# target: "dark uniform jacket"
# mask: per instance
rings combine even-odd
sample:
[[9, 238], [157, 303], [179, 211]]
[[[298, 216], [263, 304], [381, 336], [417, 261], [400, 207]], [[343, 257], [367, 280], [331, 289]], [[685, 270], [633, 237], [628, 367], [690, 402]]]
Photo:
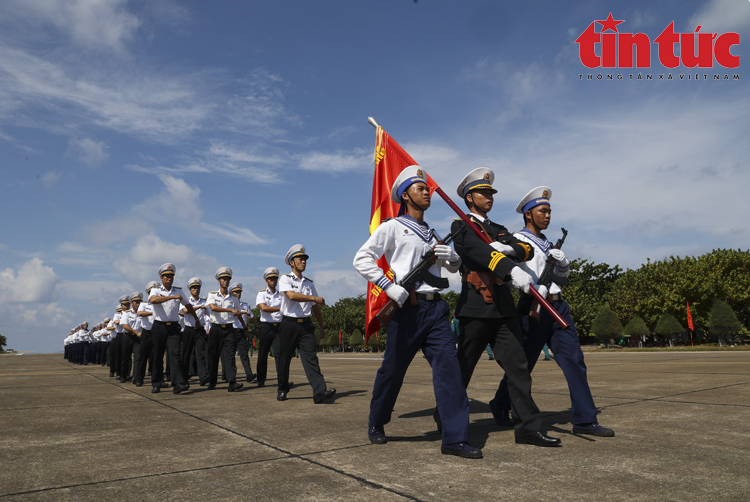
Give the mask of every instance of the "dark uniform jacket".
[[[517, 315], [514, 301], [509, 285], [504, 282], [510, 280], [510, 273], [517, 261], [497, 251], [480, 239], [464, 220], [455, 220], [452, 225], [451, 230], [455, 250], [462, 259], [461, 272], [463, 277], [471, 271], [485, 272], [498, 278], [493, 290], [493, 303], [487, 303], [481, 293], [469, 282], [462, 281], [462, 288], [455, 313], [456, 317], [493, 318], [513, 317]], [[532, 246], [518, 239], [503, 226], [485, 219], [484, 224], [470, 215], [471, 220], [486, 232], [490, 239], [509, 245], [514, 249], [518, 261], [525, 261], [531, 259], [534, 253]]]

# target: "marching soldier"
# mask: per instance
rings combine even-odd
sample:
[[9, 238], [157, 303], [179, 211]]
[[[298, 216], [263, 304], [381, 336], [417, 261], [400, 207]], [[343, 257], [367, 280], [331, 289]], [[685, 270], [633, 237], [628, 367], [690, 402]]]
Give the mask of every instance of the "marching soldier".
[[116, 376], [116, 378], [124, 383], [121, 364], [124, 340], [124, 329], [121, 323], [122, 318], [124, 313], [130, 309], [130, 302], [129, 295], [124, 295], [119, 298], [120, 308], [115, 316], [115, 337], [111, 345], [113, 346], [110, 370], [110, 376]]
[[[248, 354], [250, 349], [249, 344], [251, 336], [257, 329], [257, 322], [248, 304], [241, 301], [243, 287], [241, 283], [237, 282], [230, 285], [230, 292], [240, 300], [240, 315], [235, 317], [234, 322], [235, 333], [238, 353], [246, 375], [246, 382], [251, 382], [256, 378], [256, 374], [252, 372]], [[252, 332], [250, 332], [249, 321], [251, 319], [254, 325]], [[240, 319], [245, 322], [241, 325]]]
[[183, 373], [180, 358], [181, 334], [179, 322], [179, 307], [181, 303], [193, 317], [198, 325], [200, 324], [197, 314], [190, 303], [187, 297], [180, 288], [173, 286], [176, 267], [170, 263], [164, 263], [159, 270], [159, 275], [162, 281], [162, 285], [152, 289], [149, 295], [149, 302], [152, 306], [154, 318], [151, 336], [153, 340], [154, 352], [153, 351], [154, 365], [152, 373], [152, 393], [159, 393], [164, 377], [163, 362], [164, 352], [168, 349], [168, 356], [174, 395], [189, 389], [186, 377]]
[[234, 318], [240, 314], [240, 303], [238, 298], [230, 293], [229, 286], [233, 271], [228, 267], [220, 267], [215, 275], [219, 285], [219, 290], [210, 292], [206, 301], [210, 314], [211, 328], [208, 335], [207, 346], [207, 351], [209, 366], [209, 389], [215, 389], [218, 377], [218, 364], [220, 358], [223, 370], [229, 383], [228, 392], [235, 392], [243, 387], [243, 383], [236, 383], [236, 367], [233, 363], [236, 351], [236, 340], [234, 324]]
[[320, 306], [325, 304], [324, 298], [318, 296], [313, 282], [301, 274], [306, 270], [307, 255], [304, 246], [297, 244], [290, 248], [285, 257], [285, 261], [291, 268], [292, 272], [281, 277], [279, 281], [279, 290], [281, 294], [280, 310], [282, 315], [282, 320], [279, 330], [279, 349], [277, 370], [278, 376], [278, 387], [277, 400], [282, 401], [286, 400], [290, 389], [289, 380], [289, 370], [292, 357], [296, 348], [299, 349], [302, 364], [313, 391], [313, 402], [318, 405], [335, 397], [336, 389], [326, 389], [326, 383], [320, 369], [316, 349], [315, 329], [311, 319], [311, 314], [315, 316], [321, 333], [321, 339], [326, 336]]
[[[131, 307], [130, 309], [122, 312], [120, 323], [123, 329], [123, 337], [121, 349], [120, 378], [121, 383], [124, 383], [130, 379], [131, 359], [134, 353], [134, 347], [141, 334], [139, 330], [140, 326], [140, 321], [137, 315], [138, 308], [142, 300], [142, 293], [136, 292], [129, 296]], [[133, 364], [134, 369], [137, 365], [139, 356], [136, 356], [136, 360]], [[136, 371], [133, 371], [133, 377], [136, 377]]]
[[[149, 363], [153, 364], [153, 341], [151, 335], [153, 324], [153, 307], [148, 301], [140, 303], [137, 312], [139, 319], [141, 329], [140, 342], [140, 351], [139, 362], [134, 372], [135, 385], [139, 387], [143, 385], [146, 373], [146, 368]], [[152, 281], [147, 284], [145, 289], [147, 298], [150, 294], [151, 290], [158, 287], [157, 281]], [[167, 382], [163, 382], [161, 386], [165, 387]]]
[[[531, 246], [513, 237], [504, 226], [490, 221], [487, 214], [492, 208], [496, 191], [492, 186], [495, 174], [488, 168], [478, 168], [466, 175], [457, 188], [458, 195], [463, 199], [470, 211], [470, 219], [494, 242], [486, 245], [463, 220], [454, 221], [451, 228], [456, 252], [462, 257], [462, 287], [456, 310], [460, 326], [458, 357], [464, 387], [468, 387], [475, 366], [489, 342], [496, 361], [504, 370], [511, 385], [511, 399], [515, 416], [519, 419], [515, 425], [515, 443], [543, 446], [559, 446], [562, 442], [541, 432], [541, 414], [531, 395], [531, 381], [523, 348], [523, 340], [508, 282], [527, 292], [532, 281], [528, 273], [521, 269], [511, 257], [522, 263], [534, 256]], [[513, 425], [500, 411], [496, 396], [489, 404], [496, 422], [501, 425]]]
[[[191, 295], [189, 298], [190, 303], [198, 315], [198, 323], [190, 316], [183, 316], [184, 326], [182, 350], [181, 356], [183, 368], [182, 370], [185, 375], [189, 375], [189, 367], [192, 355], [196, 353], [199, 381], [201, 386], [205, 385], [208, 380], [208, 373], [205, 356], [205, 349], [206, 333], [204, 329], [205, 320], [206, 300], [199, 297], [202, 285], [201, 279], [197, 277], [193, 277], [188, 282], [188, 289]], [[183, 308], [182, 313], [187, 315], [187, 310]]]
[[[518, 313], [524, 337], [524, 345], [529, 373], [533, 369], [544, 346], [547, 342], [555, 355], [555, 360], [563, 372], [568, 384], [571, 400], [573, 432], [577, 434], [586, 434], [603, 437], [615, 436], [614, 430], [598, 425], [596, 409], [587, 379], [587, 371], [583, 354], [568, 303], [562, 298], [560, 285], [554, 282], [548, 286], [536, 283], [540, 293], [546, 297], [553, 307], [570, 326], [565, 330], [543, 309], [538, 322], [529, 315], [534, 299], [529, 295], [522, 295], [518, 305]], [[556, 261], [555, 272], [558, 277], [566, 277], [570, 275], [569, 263], [562, 251], [554, 248], [542, 232], [548, 228], [551, 216], [551, 188], [542, 185], [528, 192], [518, 205], [516, 211], [523, 215], [525, 227], [514, 235], [535, 249], [534, 258], [521, 265], [532, 277], [535, 282], [539, 280], [549, 256]], [[507, 382], [504, 378], [499, 391], [499, 406], [507, 411], [512, 400]]]
[[[389, 423], [406, 371], [416, 353], [421, 349], [433, 369], [433, 384], [438, 408], [443, 420], [441, 453], [468, 458], [482, 458], [481, 450], [469, 445], [469, 406], [465, 388], [461, 382], [461, 373], [456, 354], [455, 340], [448, 322], [448, 305], [440, 296], [438, 287], [422, 282], [415, 287], [416, 302], [407, 301], [411, 293], [395, 282], [408, 274], [421, 260], [425, 253], [433, 249], [437, 260], [428, 270], [437, 283], [441, 282], [441, 267], [453, 272], [458, 270], [461, 260], [449, 246], [438, 243], [435, 233], [424, 220], [424, 212], [431, 206], [430, 192], [424, 171], [417, 165], [405, 168], [399, 175], [392, 186], [391, 199], [401, 206], [398, 217], [382, 222], [355, 255], [354, 266], [363, 277], [380, 288], [401, 307], [396, 313], [387, 328], [387, 343], [384, 358], [375, 380], [370, 408], [368, 435], [372, 444], [383, 444], [387, 442], [383, 426]], [[395, 275], [393, 282], [385, 276], [376, 263], [384, 255]]]
[[[259, 336], [257, 370], [258, 387], [264, 387], [267, 376], [267, 362], [270, 349], [273, 345], [275, 355], [279, 355], [278, 336], [282, 316], [280, 311], [281, 297], [277, 289], [279, 273], [278, 268], [270, 267], [264, 271], [263, 277], [267, 284], [267, 288], [259, 292], [256, 297], [256, 304], [260, 311]], [[278, 357], [275, 358], [277, 377], [278, 375]]]

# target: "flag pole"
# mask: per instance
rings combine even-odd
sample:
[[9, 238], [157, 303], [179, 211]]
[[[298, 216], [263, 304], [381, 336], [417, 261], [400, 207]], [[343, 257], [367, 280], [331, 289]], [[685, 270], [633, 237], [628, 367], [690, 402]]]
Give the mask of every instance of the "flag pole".
[[[487, 244], [491, 244], [492, 240], [475, 225], [467, 216], [445, 193], [436, 183], [435, 185], [435, 191], [454, 211], [463, 221], [467, 223], [470, 227], [481, 240]], [[563, 329], [567, 329], [569, 325], [542, 295], [538, 291], [533, 285], [529, 285], [529, 291], [539, 303], [555, 320]], [[373, 117], [368, 117], [368, 122], [376, 128], [380, 127]]]

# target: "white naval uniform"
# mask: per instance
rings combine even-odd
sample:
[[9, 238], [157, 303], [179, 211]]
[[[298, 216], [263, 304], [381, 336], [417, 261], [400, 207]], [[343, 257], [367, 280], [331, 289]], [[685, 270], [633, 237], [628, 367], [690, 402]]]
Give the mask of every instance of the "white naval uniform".
[[[535, 250], [533, 258], [527, 261], [519, 263], [518, 266], [531, 275], [536, 287], [538, 287], [538, 280], [544, 269], [549, 252], [552, 247], [552, 243], [543, 238], [536, 237], [522, 231], [514, 233], [515, 237], [534, 246]], [[570, 272], [569, 264], [562, 267], [556, 262], [554, 272], [561, 277], [569, 278]], [[561, 290], [560, 286], [553, 282], [549, 286], [549, 294], [560, 294]]]
[[300, 278], [291, 273], [280, 276], [277, 290], [281, 293], [280, 312], [282, 316], [298, 318], [305, 318], [310, 317], [312, 307], [316, 304], [313, 302], [299, 302], [290, 300], [284, 292], [289, 291], [311, 296], [319, 296], [312, 281], [304, 276]]
[[[256, 297], [256, 307], [262, 303], [271, 308], [280, 308], [282, 300], [282, 298], [277, 288], [276, 292], [272, 293], [268, 287], [258, 293]], [[260, 322], [277, 323], [281, 321], [282, 315], [280, 310], [275, 312], [266, 312], [262, 310], [260, 312]]]
[[[354, 259], [354, 266], [365, 279], [383, 289], [389, 287], [392, 282], [397, 283], [420, 262], [421, 258], [439, 242], [427, 224], [421, 225], [412, 218], [407, 216], [402, 216], [382, 223], [358, 251]], [[441, 278], [441, 268], [445, 267], [450, 272], [458, 271], [460, 264], [460, 259], [454, 263], [450, 263], [443, 259], [437, 259], [427, 271], [433, 275]], [[385, 256], [395, 276], [393, 281], [386, 277], [376, 262], [381, 256]], [[414, 290], [418, 293], [434, 293], [440, 290], [423, 282], [418, 284]]]

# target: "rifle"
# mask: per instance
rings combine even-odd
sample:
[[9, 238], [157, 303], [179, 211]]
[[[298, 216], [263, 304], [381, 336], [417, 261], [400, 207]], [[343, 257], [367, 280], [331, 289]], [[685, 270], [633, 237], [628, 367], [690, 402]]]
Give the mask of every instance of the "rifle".
[[[434, 248], [426, 252], [422, 257], [417, 265], [405, 275], [398, 285], [409, 291], [409, 299], [411, 304], [415, 306], [418, 304], [416, 294], [414, 289], [418, 282], [424, 282], [434, 287], [442, 289], [449, 287], [448, 279], [431, 274], [428, 270], [436, 261]], [[398, 303], [389, 298], [385, 305], [377, 312], [375, 316], [383, 327], [387, 326], [395, 315], [399, 307]], [[445, 238], [438, 242], [438, 244], [449, 244], [453, 238], [452, 234], [448, 234]]]
[[[551, 255], [547, 257], [545, 266], [537, 282], [538, 284], [546, 287], [548, 292], [552, 282], [562, 286], [568, 285], [568, 279], [565, 277], [561, 277], [554, 273], [554, 267], [557, 262]], [[538, 301], [535, 299], [532, 303], [529, 315], [536, 321], [540, 321], [541, 311], [541, 307]], [[561, 228], [563, 235], [554, 245], [552, 249], [561, 249], [562, 245], [563, 245], [568, 233], [565, 228]]]

